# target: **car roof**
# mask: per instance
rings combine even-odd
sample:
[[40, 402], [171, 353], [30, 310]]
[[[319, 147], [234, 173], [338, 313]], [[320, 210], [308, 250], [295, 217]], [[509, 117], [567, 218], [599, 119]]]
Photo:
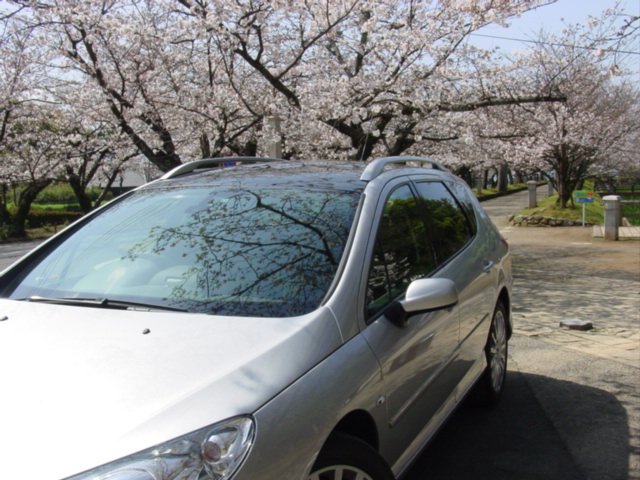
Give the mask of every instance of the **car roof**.
[[[416, 166], [420, 173], [449, 172], [440, 164], [432, 160], [419, 157], [383, 157], [370, 162], [318, 161], [306, 161], [253, 157], [226, 157], [200, 160], [181, 165], [150, 184], [150, 188], [163, 186], [204, 186], [208, 185], [240, 187], [246, 185], [267, 187], [286, 186], [294, 188], [362, 191], [366, 184], [391, 169], [396, 170], [396, 174], [416, 173]], [[424, 170], [425, 165], [430, 170]]]
[[[170, 187], [225, 186], [239, 187], [246, 185], [268, 187], [279, 187], [290, 186], [294, 188], [343, 190], [350, 191], [361, 191], [367, 183], [359, 179], [367, 164], [362, 163], [343, 163], [327, 161], [291, 161], [283, 160], [278, 162], [259, 163], [225, 166], [214, 168], [195, 169], [172, 176], [165, 176], [149, 185], [151, 187]], [[234, 157], [229, 157], [226, 162], [234, 162]]]

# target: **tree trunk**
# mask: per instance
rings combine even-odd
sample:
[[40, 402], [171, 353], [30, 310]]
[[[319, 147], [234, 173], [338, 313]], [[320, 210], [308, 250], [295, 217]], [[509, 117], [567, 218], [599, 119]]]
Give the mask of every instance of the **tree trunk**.
[[557, 168], [555, 168], [555, 172], [557, 180], [558, 194], [559, 201], [561, 209], [568, 208], [567, 206], [572, 194], [576, 182], [572, 179], [571, 170], [571, 162], [567, 155], [568, 148], [566, 145], [562, 145], [558, 150], [557, 155]]
[[499, 193], [506, 193], [508, 190], [508, 166], [505, 162], [499, 165], [498, 180], [498, 189]]
[[562, 175], [556, 170], [556, 186], [558, 194], [558, 201], [560, 205], [560, 208], [568, 208], [568, 204], [571, 200], [572, 203], [572, 194], [576, 187], [576, 181], [572, 179], [569, 175]]
[[9, 212], [6, 207], [6, 203], [2, 203], [1, 205], [0, 203], [0, 226], [9, 226], [11, 223], [11, 216]]
[[200, 141], [201, 155], [202, 159], [211, 158], [211, 145], [208, 136], [204, 131], [200, 136]]
[[471, 187], [474, 183], [473, 173], [471, 169], [467, 166], [462, 166], [455, 170], [454, 171], [455, 175], [461, 178]]
[[106, 199], [106, 197], [116, 179], [120, 173], [120, 169], [115, 169], [112, 173], [107, 179], [107, 183], [93, 205], [93, 208], [96, 208], [102, 204]]
[[73, 191], [77, 199], [81, 209], [85, 214], [91, 211], [93, 207], [90, 199], [86, 192], [86, 187], [82, 183], [80, 177], [74, 173], [69, 167], [67, 170], [67, 180]]
[[26, 237], [26, 222], [32, 204], [39, 193], [52, 183], [52, 179], [41, 179], [28, 184], [24, 190], [20, 193], [17, 212], [13, 218], [14, 235], [20, 237]]
[[8, 189], [7, 185], [3, 183], [2, 186], [2, 202], [0, 202], [0, 226], [5, 226], [11, 224], [11, 217], [9, 212], [6, 206], [7, 202], [7, 193]]

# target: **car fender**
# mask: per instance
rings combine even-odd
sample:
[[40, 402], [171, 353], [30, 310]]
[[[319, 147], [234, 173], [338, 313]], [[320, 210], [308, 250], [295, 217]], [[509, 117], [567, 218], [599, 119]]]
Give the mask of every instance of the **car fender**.
[[315, 460], [324, 443], [340, 420], [353, 411], [366, 411], [379, 428], [386, 423], [386, 409], [380, 399], [383, 395], [383, 386], [379, 366], [368, 345], [361, 335], [357, 335], [254, 413], [257, 430], [254, 446], [246, 461], [234, 480], [253, 480], [257, 478], [284, 478], [292, 480], [306, 480]]

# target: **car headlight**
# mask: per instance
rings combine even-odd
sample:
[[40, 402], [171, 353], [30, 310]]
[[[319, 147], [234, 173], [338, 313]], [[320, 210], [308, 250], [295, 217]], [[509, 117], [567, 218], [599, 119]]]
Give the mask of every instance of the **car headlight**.
[[187, 435], [72, 477], [66, 480], [193, 480], [200, 479], [223, 480], [230, 478], [242, 462], [252, 446], [255, 430], [254, 420], [246, 415], [225, 421]]

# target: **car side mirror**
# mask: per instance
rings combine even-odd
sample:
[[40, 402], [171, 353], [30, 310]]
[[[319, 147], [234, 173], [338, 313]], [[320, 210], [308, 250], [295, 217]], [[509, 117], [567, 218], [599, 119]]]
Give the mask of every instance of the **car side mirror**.
[[453, 280], [442, 278], [427, 278], [413, 281], [408, 288], [404, 300], [397, 301], [390, 305], [390, 306], [385, 314], [390, 321], [400, 327], [406, 327], [408, 320], [408, 316], [411, 314], [423, 313], [448, 308], [458, 303], [458, 293]]

